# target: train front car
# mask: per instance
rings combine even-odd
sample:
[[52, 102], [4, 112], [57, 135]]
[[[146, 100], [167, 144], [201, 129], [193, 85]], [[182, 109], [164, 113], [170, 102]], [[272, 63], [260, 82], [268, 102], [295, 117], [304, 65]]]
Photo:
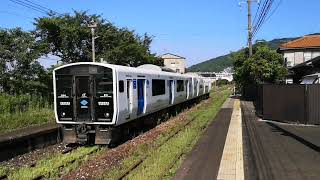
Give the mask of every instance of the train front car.
[[54, 101], [56, 122], [62, 125], [64, 138], [64, 143], [82, 143], [109, 144], [113, 136], [111, 130], [116, 121], [115, 114], [115, 99], [114, 90], [116, 89], [114, 80], [115, 74], [114, 70], [112, 68], [100, 63], [75, 63], [62, 66], [55, 69], [53, 73], [54, 89]]

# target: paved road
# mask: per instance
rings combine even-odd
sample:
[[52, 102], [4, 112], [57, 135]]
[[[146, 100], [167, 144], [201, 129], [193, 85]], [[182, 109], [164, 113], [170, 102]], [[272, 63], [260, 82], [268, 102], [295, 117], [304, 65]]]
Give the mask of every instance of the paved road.
[[209, 126], [197, 143], [192, 151], [187, 157], [177, 172], [173, 179], [178, 180], [205, 180], [216, 179], [219, 169], [221, 159], [226, 138], [229, 125], [231, 117], [234, 99], [228, 99], [224, 104], [221, 109], [218, 113], [215, 119]]
[[316, 179], [320, 179], [320, 156], [318, 143], [320, 136], [320, 129], [312, 127], [295, 127], [276, 123], [260, 121], [255, 115], [254, 108], [251, 102], [242, 101], [241, 107], [243, 112], [244, 130], [245, 152], [244, 156], [245, 164], [245, 175], [246, 179], [291, 179], [295, 180]]

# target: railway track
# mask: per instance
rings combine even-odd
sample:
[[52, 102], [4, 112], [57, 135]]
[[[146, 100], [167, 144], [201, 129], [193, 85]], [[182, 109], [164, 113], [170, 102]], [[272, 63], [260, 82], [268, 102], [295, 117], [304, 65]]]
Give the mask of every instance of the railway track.
[[[145, 155], [138, 160], [132, 165], [122, 173], [115, 179], [120, 180], [121, 180], [125, 179], [128, 175], [140, 166], [151, 154], [151, 153]], [[167, 143], [167, 142], [178, 134], [183, 130], [191, 123], [195, 120], [197, 116], [196, 116], [187, 122], [164, 140], [163, 142], [154, 147], [155, 149], [159, 148], [163, 145]], [[173, 162], [175, 162], [184, 154], [182, 153], [178, 155]], [[173, 163], [168, 166], [168, 170], [172, 168], [173, 167], [175, 163]], [[163, 174], [162, 178], [164, 176]]]

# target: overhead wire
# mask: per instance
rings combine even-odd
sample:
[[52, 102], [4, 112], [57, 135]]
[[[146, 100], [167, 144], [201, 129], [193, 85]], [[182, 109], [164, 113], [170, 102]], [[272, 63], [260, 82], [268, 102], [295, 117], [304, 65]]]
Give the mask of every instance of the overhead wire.
[[36, 8], [25, 3], [21, 1], [17, 0], [8, 0], [12, 2], [20, 5], [33, 10], [41, 13], [47, 14], [48, 12], [38, 8]]
[[[266, 3], [264, 5], [264, 9], [260, 14], [259, 19], [256, 25], [254, 25], [253, 35], [253, 39], [256, 36], [262, 25], [266, 22], [266, 18], [269, 19], [267, 18], [270, 11], [273, 3], [274, 3], [274, 0], [266, 0]], [[273, 12], [274, 14], [274, 11]]]
[[20, 5], [33, 10], [41, 13], [48, 14], [52, 12], [56, 14], [61, 14], [57, 12], [44, 6], [38, 4], [30, 0], [8, 0], [12, 2]]
[[61, 14], [59, 13], [58, 12], [46, 7], [34, 2], [30, 0], [26, 0], [24, 1], [31, 3], [29, 4], [33, 4], [33, 5], [43, 9], [45, 9], [50, 12], [52, 12], [56, 14]]
[[270, 0], [266, 0], [264, 3], [262, 8], [259, 14], [259, 16], [257, 22], [256, 22], [254, 26], [253, 24], [253, 34], [255, 33], [262, 22], [264, 18], [264, 17], [266, 14], [268, 8], [267, 8], [270, 3]]
[[255, 23], [258, 13], [260, 9], [260, 5], [261, 5], [262, 0], [261, 1], [261, 2], [258, 3], [258, 7], [254, 17], [253, 24]]
[[278, 4], [276, 5], [274, 9], [267, 18], [266, 21], [266, 23], [275, 12], [279, 7], [283, 1], [281, 0], [279, 0]]

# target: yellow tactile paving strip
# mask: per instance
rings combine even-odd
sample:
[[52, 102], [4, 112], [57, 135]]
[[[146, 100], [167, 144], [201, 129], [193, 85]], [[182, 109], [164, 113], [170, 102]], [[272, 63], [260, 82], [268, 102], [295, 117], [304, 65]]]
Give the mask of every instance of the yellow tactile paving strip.
[[233, 110], [229, 127], [226, 140], [224, 147], [223, 154], [221, 160], [217, 179], [222, 180], [244, 180], [243, 157], [242, 134], [242, 120], [241, 115], [240, 100], [236, 99], [234, 103], [233, 108]]

